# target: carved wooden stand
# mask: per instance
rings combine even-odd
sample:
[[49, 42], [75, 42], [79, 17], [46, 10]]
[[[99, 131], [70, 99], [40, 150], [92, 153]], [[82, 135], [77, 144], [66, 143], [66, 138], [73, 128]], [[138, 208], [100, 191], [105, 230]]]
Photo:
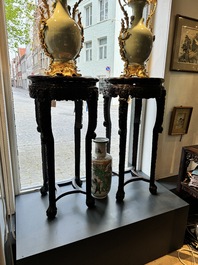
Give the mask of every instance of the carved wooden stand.
[[[95, 138], [95, 130], [97, 122], [97, 107], [98, 91], [95, 85], [98, 80], [93, 78], [73, 77], [65, 77], [59, 76], [55, 77], [43, 76], [29, 76], [31, 83], [29, 86], [30, 97], [35, 99], [36, 120], [38, 125], [38, 130], [41, 134], [42, 159], [43, 175], [43, 185], [41, 189], [41, 194], [46, 195], [49, 190], [49, 206], [47, 210], [47, 214], [48, 218], [54, 218], [57, 212], [56, 201], [62, 197], [72, 193], [82, 193], [86, 194], [86, 203], [88, 207], [92, 207], [95, 203], [94, 199], [91, 195], [91, 156], [92, 158], [91, 149], [92, 139]], [[80, 172], [80, 130], [82, 127], [82, 102], [84, 99], [87, 103], [88, 109], [88, 127], [86, 137], [86, 181], [86, 192], [79, 188], [63, 194], [56, 198], [55, 189], [54, 141], [51, 123], [51, 100], [71, 100], [75, 102], [75, 113], [76, 117], [75, 122], [75, 184], [76, 187], [81, 187]]]
[[[111, 98], [119, 96], [119, 133], [120, 137], [119, 168], [119, 179], [118, 190], [116, 196], [117, 201], [123, 201], [125, 194], [124, 190], [124, 186], [129, 183], [134, 181], [141, 180], [146, 181], [150, 183], [149, 191], [153, 194], [157, 194], [157, 188], [155, 184], [155, 167], [157, 154], [158, 134], [162, 132], [162, 125], [164, 112], [165, 96], [166, 92], [162, 84], [164, 80], [157, 78], [110, 78], [106, 80], [107, 82], [107, 87], [104, 92], [104, 124], [106, 127], [106, 136], [111, 140], [111, 123], [110, 112]], [[136, 171], [137, 155], [138, 146], [139, 130], [142, 102], [143, 98], [147, 99], [151, 98], [155, 98], [156, 102], [157, 110], [156, 120], [154, 125], [153, 132], [152, 153], [151, 162], [150, 179], [143, 177], [141, 173]], [[124, 183], [125, 167], [126, 139], [127, 129], [127, 123], [128, 101], [129, 97], [135, 98], [134, 128], [133, 137], [133, 151], [132, 168], [131, 172], [133, 177]], [[108, 152], [110, 152], [110, 144], [109, 142]]]

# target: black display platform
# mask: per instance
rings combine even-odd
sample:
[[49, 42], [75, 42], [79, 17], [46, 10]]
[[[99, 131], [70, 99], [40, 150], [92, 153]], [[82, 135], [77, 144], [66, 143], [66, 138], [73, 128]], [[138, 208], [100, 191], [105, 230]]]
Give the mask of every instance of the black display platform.
[[[16, 201], [16, 265], [24, 264], [61, 265], [63, 264], [74, 265], [78, 264], [83, 265], [142, 265], [179, 248], [183, 245], [184, 235], [187, 221], [188, 211], [188, 204], [157, 182], [158, 195], [151, 195], [149, 191], [149, 186], [147, 182], [137, 181], [129, 184], [125, 186], [125, 198], [123, 203], [117, 203], [115, 199], [117, 188], [117, 177], [114, 177], [111, 190], [107, 199], [101, 200], [96, 200], [96, 207], [93, 209], [88, 209], [85, 203], [85, 196], [82, 194], [74, 194], [61, 198], [57, 203], [58, 212], [55, 220], [49, 221], [46, 216], [46, 210], [48, 206], [48, 196], [42, 198], [39, 192], [34, 192], [17, 196]], [[60, 188], [57, 192], [63, 192], [71, 188], [71, 186], [65, 186]]]

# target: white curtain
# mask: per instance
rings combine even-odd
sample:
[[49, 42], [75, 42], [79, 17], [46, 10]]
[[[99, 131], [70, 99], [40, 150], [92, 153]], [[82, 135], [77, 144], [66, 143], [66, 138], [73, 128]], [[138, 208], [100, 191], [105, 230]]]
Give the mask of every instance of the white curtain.
[[0, 230], [0, 265], [6, 265], [4, 253], [4, 246], [2, 241], [2, 237], [1, 228]]
[[4, 7], [4, 0], [0, 2], [0, 60], [0, 158], [1, 162], [0, 164], [2, 168], [3, 181], [2, 185], [4, 186], [6, 205], [8, 214], [13, 214], [15, 211], [15, 194], [18, 194], [20, 190], [19, 179], [19, 172], [17, 154], [16, 133], [15, 128], [14, 117], [13, 98], [11, 85], [10, 70], [9, 57], [8, 48], [6, 27]]
[[[13, 231], [9, 231], [8, 228], [10, 229], [10, 224], [8, 225], [8, 223], [12, 216], [15, 212], [15, 195], [20, 191], [19, 178], [18, 161], [17, 156], [16, 133], [15, 129], [14, 116], [13, 101], [11, 84], [10, 71], [9, 57], [8, 48], [6, 26], [5, 17], [4, 0], [0, 0], [0, 68], [0, 265], [6, 265], [5, 256], [5, 244], [7, 244], [9, 240], [9, 235], [13, 233]], [[9, 265], [13, 263], [12, 259], [9, 263]], [[8, 256], [12, 255], [8, 252]]]
[[[5, 257], [5, 249], [6, 235], [7, 230], [6, 227], [6, 210], [4, 198], [4, 194], [2, 186], [3, 181], [2, 180], [2, 172], [0, 167], [0, 265], [4, 265], [6, 264]], [[1, 167], [1, 163], [0, 165]]]

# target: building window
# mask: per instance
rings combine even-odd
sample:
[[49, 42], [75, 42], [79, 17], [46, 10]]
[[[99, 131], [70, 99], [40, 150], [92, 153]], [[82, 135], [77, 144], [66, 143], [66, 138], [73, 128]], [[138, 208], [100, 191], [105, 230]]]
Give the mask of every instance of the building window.
[[91, 41], [86, 43], [85, 42], [86, 56], [86, 61], [92, 61], [92, 42]]
[[99, 58], [100, 60], [108, 58], [107, 57], [107, 37], [105, 37], [100, 39], [99, 40]]
[[36, 50], [33, 55], [33, 64], [34, 66], [38, 64], [38, 51]]
[[89, 26], [92, 25], [92, 5], [91, 4], [85, 7], [85, 17], [86, 21], [85, 22], [85, 26]]
[[39, 67], [42, 69], [44, 69], [48, 68], [49, 64], [50, 64], [50, 60], [48, 56], [45, 55], [44, 51], [40, 51], [40, 63]]
[[22, 73], [26, 73], [26, 67], [27, 69], [26, 64], [26, 60], [24, 58], [23, 61], [21, 63], [21, 67]]
[[45, 56], [43, 51], [41, 51], [40, 56], [40, 60], [41, 60], [40, 64], [41, 68], [45, 68]]
[[108, 17], [108, 0], [101, 0], [99, 1], [100, 9], [100, 21], [106, 20]]

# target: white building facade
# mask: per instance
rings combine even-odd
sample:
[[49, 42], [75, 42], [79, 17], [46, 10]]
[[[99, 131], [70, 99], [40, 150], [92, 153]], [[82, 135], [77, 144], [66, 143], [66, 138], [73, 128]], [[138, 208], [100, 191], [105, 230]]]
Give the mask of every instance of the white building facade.
[[[80, 54], [80, 56], [77, 60], [77, 66], [83, 76], [90, 76], [99, 78], [115, 77], [119, 77], [123, 69], [123, 62], [120, 55], [119, 49], [118, 38], [121, 26], [121, 18], [123, 15], [120, 8], [118, 1], [114, 0], [83, 0], [79, 6], [79, 11], [81, 12], [82, 22], [84, 29], [84, 44]], [[67, 4], [73, 7], [76, 1], [74, 0], [69, 0]]]

